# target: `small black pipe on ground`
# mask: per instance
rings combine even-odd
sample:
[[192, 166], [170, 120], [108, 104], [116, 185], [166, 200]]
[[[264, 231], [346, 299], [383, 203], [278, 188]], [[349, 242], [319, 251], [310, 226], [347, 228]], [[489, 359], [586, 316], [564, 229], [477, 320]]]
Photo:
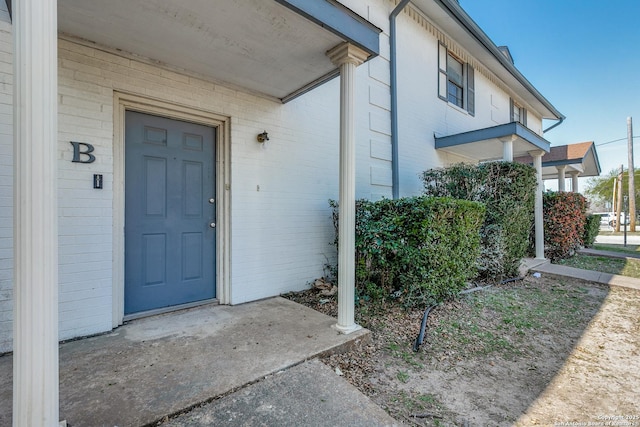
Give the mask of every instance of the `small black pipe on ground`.
[[432, 305], [426, 309], [423, 315], [422, 321], [421, 323], [420, 332], [414, 343], [413, 349], [415, 353], [416, 352], [419, 351], [419, 347], [423, 344], [426, 325], [429, 313], [438, 305]]
[[[423, 344], [426, 327], [427, 320], [430, 313], [437, 305], [437, 304], [428, 307], [424, 312], [422, 320], [419, 334], [414, 343], [413, 350], [414, 352], [418, 352], [421, 345]], [[473, 288], [460, 292], [460, 295], [486, 289], [491, 287], [493, 285], [489, 285], [489, 286]], [[522, 277], [513, 277], [501, 281], [499, 284], [504, 284], [525, 279]]]

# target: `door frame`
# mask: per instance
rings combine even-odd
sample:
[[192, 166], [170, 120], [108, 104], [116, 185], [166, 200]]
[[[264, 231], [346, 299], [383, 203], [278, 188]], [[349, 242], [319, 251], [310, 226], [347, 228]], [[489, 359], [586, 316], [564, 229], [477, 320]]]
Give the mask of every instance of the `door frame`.
[[113, 185], [113, 211], [112, 318], [112, 328], [122, 324], [124, 319], [125, 241], [125, 111], [133, 111], [200, 124], [212, 127], [215, 133], [216, 215], [216, 247], [215, 252], [216, 298], [222, 304], [227, 304], [231, 301], [230, 270], [230, 139], [230, 117], [192, 107], [134, 94], [114, 91]]

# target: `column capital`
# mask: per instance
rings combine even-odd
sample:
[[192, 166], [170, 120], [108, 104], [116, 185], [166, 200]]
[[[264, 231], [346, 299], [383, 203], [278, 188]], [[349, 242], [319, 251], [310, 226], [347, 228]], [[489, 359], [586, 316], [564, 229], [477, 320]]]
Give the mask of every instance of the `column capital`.
[[541, 157], [545, 155], [547, 153], [543, 150], [532, 150], [527, 153], [533, 157], [533, 158], [537, 157]]
[[344, 42], [329, 50], [326, 54], [336, 67], [346, 63], [350, 63], [359, 66], [369, 57], [369, 53], [362, 49], [348, 42]]
[[558, 169], [556, 170], [561, 171], [565, 171], [567, 166], [565, 165], [559, 165], [555, 167]]

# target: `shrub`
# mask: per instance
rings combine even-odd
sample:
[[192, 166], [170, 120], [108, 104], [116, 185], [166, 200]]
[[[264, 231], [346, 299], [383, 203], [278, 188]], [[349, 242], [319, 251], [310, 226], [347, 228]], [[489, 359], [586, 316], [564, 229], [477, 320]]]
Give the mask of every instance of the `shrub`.
[[458, 164], [445, 168], [427, 170], [422, 175], [426, 195], [445, 196], [481, 202], [486, 205], [486, 216], [481, 232], [482, 239], [481, 250], [478, 260], [479, 276], [486, 279], [495, 279], [516, 276], [521, 259], [526, 256], [533, 223], [536, 183], [535, 169], [528, 165], [510, 162], [490, 162], [477, 165], [469, 164]]
[[562, 259], [572, 256], [578, 248], [582, 246], [586, 219], [586, 201], [585, 197], [578, 193], [558, 191], [560, 192], [547, 191], [543, 195], [544, 225], [545, 255], [553, 260]]
[[583, 243], [585, 247], [591, 247], [595, 241], [595, 239], [599, 232], [600, 226], [600, 215], [587, 215], [586, 218], [583, 235]]
[[[374, 299], [387, 298], [392, 295], [406, 306], [426, 306], [457, 295], [466, 285], [467, 280], [476, 275], [476, 260], [479, 250], [479, 230], [484, 219], [485, 207], [479, 203], [446, 198], [414, 197], [395, 200], [383, 200], [375, 202], [360, 200], [356, 202], [356, 289], [359, 297]], [[333, 208], [334, 223], [337, 236], [338, 215], [336, 202], [330, 202]]]

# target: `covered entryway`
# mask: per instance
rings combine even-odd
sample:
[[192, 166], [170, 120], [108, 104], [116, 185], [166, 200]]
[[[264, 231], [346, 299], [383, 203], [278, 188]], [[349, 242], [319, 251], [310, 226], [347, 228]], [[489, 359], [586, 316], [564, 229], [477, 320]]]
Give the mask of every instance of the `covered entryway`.
[[215, 298], [215, 128], [136, 112], [128, 111], [125, 118], [125, 151], [125, 314], [131, 314]]
[[[535, 250], [537, 259], [544, 259], [543, 207], [542, 202], [543, 181], [542, 174], [542, 156], [550, 151], [550, 143], [540, 135], [518, 122], [512, 122], [499, 125], [435, 138], [435, 145], [436, 149], [472, 159], [478, 161], [487, 161], [494, 160], [513, 161], [515, 157], [527, 154], [533, 159], [533, 164], [536, 170], [537, 185], [535, 203]], [[557, 113], [556, 117], [563, 118], [561, 114]]]
[[[15, 99], [13, 104], [15, 161], [14, 228], [15, 254], [14, 261], [14, 425], [52, 425], [58, 421], [58, 239], [57, 170], [61, 137], [58, 132], [58, 71], [63, 61], [58, 61], [58, 39], [67, 40], [85, 49], [85, 60], [96, 65], [101, 94], [113, 95], [113, 104], [105, 99], [100, 112], [113, 112], [113, 123], [108, 116], [100, 123], [91, 123], [82, 135], [93, 138], [95, 133], [106, 139], [113, 135], [113, 163], [93, 164], [97, 176], [105, 165], [105, 179], [112, 172], [113, 182], [112, 324], [118, 326], [124, 313], [125, 215], [125, 175], [123, 134], [126, 121], [122, 108], [128, 97], [148, 97], [143, 111], [155, 112], [157, 104], [171, 102], [178, 118], [183, 118], [187, 109], [198, 109], [202, 118], [224, 114], [219, 131], [227, 149], [217, 165], [222, 173], [216, 187], [223, 213], [218, 220], [229, 223], [231, 195], [230, 121], [238, 109], [208, 108], [205, 102], [188, 101], [199, 93], [192, 80], [220, 86], [219, 98], [252, 94], [274, 102], [270, 114], [279, 114], [279, 106], [340, 75], [340, 148], [341, 264], [340, 297], [342, 308], [338, 317], [339, 330], [350, 333], [356, 329], [353, 316], [354, 292], [353, 257], [355, 189], [355, 68], [380, 53], [380, 29], [338, 2], [289, 0], [225, 2], [222, 8], [219, 2], [106, 2], [95, 0], [36, 1], [27, 3], [6, 0], [12, 20]], [[218, 230], [222, 249], [216, 254], [220, 301], [229, 302], [231, 292], [230, 227], [221, 225]], [[234, 145], [256, 140], [254, 135], [265, 127], [235, 133]], [[102, 54], [122, 56], [110, 64], [97, 65]], [[173, 76], [180, 74], [173, 82], [165, 82], [158, 64]], [[91, 310], [78, 298], [69, 310]], [[79, 71], [66, 76], [84, 86]], [[151, 282], [160, 281], [156, 270], [150, 270]], [[137, 81], [153, 86], [149, 94]], [[173, 195], [168, 186], [164, 191], [167, 198]], [[145, 71], [133, 69], [132, 61]], [[105, 160], [112, 154], [104, 150]], [[113, 82], [114, 73], [121, 81]], [[157, 250], [150, 241], [147, 247]], [[156, 263], [161, 255], [153, 254]]]

